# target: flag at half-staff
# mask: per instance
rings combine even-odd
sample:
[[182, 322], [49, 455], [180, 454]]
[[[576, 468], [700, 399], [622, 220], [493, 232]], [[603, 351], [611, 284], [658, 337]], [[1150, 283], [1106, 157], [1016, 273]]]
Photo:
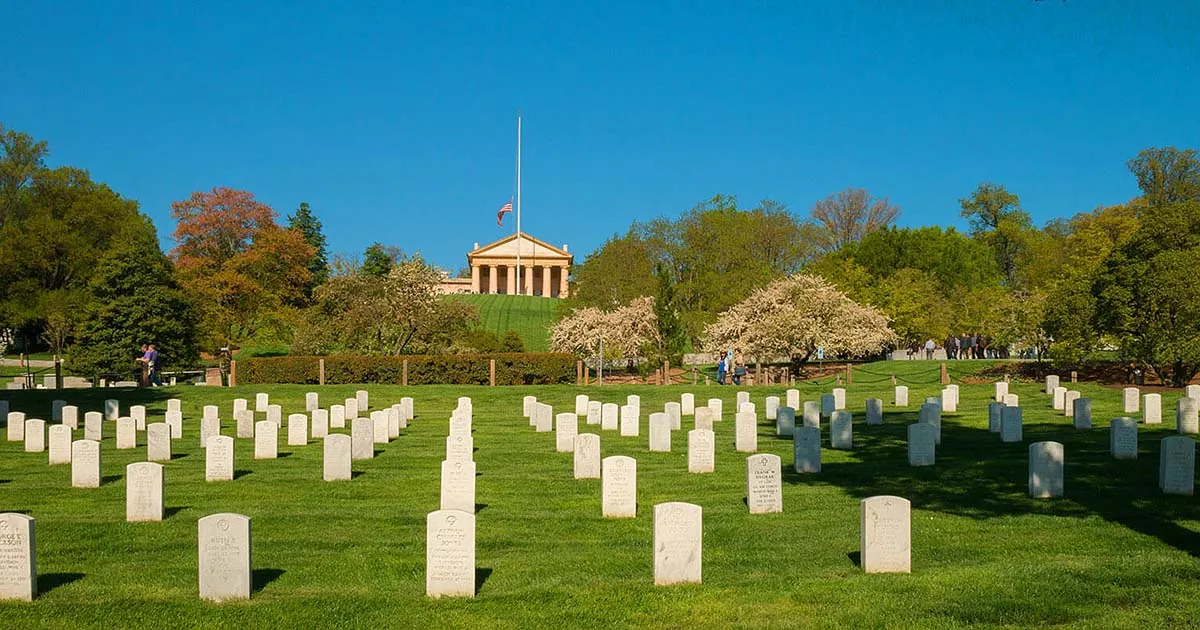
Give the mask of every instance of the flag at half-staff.
[[502, 227], [504, 223], [502, 223], [504, 214], [512, 212], [513, 208], [512, 200], [511, 200], [501, 207], [497, 214], [497, 224]]

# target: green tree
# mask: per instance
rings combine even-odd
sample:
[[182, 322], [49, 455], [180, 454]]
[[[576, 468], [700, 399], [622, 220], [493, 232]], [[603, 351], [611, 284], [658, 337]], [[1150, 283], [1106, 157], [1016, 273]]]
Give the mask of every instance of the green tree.
[[1029, 215], [1021, 210], [1019, 196], [1008, 191], [1003, 185], [983, 183], [968, 197], [959, 200], [962, 217], [969, 219], [972, 235], [988, 244], [994, 253], [997, 264], [1007, 286], [1013, 287], [1016, 279], [1018, 259], [1022, 252], [1025, 234], [1032, 226]]
[[315, 288], [325, 282], [330, 275], [326, 239], [322, 231], [322, 224], [312, 212], [307, 202], [301, 202], [295, 214], [287, 216], [287, 224], [289, 229], [299, 231], [303, 236], [304, 241], [312, 248], [313, 253], [307, 265], [311, 278], [305, 292], [306, 298], [311, 299]]
[[900, 208], [889, 203], [888, 199], [872, 197], [866, 189], [848, 188], [819, 201], [813, 206], [810, 215], [815, 226], [819, 245], [826, 252], [835, 251], [852, 243], [860, 241], [868, 234], [893, 224], [900, 213]]
[[97, 372], [129, 373], [135, 369], [134, 359], [141, 344], [154, 342], [167, 366], [194, 366], [198, 358], [197, 330], [198, 324], [195, 310], [175, 280], [171, 262], [159, 249], [156, 234], [147, 220], [142, 229], [132, 229], [121, 235], [100, 260], [88, 287], [90, 297], [78, 330], [77, 342], [71, 357], [72, 368], [86, 373]]
[[650, 353], [651, 365], [661, 365], [663, 361], [670, 361], [675, 365], [681, 364], [682, 355], [687, 343], [687, 336], [679, 314], [674, 281], [663, 264], [659, 263], [655, 268], [654, 277], [658, 282], [657, 294], [653, 306], [658, 333], [654, 340], [656, 347], [652, 348]]
[[376, 242], [366, 248], [361, 269], [361, 273], [367, 276], [379, 278], [386, 277], [399, 260], [404, 258], [403, 253], [397, 248], [390, 246], [385, 246], [380, 243]]
[[656, 286], [653, 275], [655, 265], [645, 241], [632, 234], [621, 237], [614, 236], [597, 250], [587, 256], [585, 262], [576, 265], [572, 271], [571, 299], [572, 307], [582, 305], [608, 308], [616, 304], [624, 304], [636, 297], [653, 294]]

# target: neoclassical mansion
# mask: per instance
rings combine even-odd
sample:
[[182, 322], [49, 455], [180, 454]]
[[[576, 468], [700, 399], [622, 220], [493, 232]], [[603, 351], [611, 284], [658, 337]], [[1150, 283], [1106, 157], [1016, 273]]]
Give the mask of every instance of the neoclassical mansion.
[[511, 235], [481, 247], [475, 242], [473, 250], [466, 254], [471, 273], [471, 278], [447, 278], [438, 288], [444, 293], [497, 294], [517, 294], [517, 254], [520, 253], [521, 293], [525, 295], [551, 297], [568, 297], [568, 275], [573, 259], [565, 243], [561, 249], [522, 232]]

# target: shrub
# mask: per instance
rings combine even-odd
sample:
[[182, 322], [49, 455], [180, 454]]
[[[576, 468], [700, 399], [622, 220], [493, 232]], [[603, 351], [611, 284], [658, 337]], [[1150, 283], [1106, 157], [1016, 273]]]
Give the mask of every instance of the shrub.
[[564, 353], [499, 353], [495, 354], [453, 355], [341, 356], [318, 357], [314, 356], [258, 357], [238, 361], [238, 382], [245, 384], [269, 384], [273, 383], [318, 384], [320, 380], [319, 360], [325, 359], [325, 384], [375, 383], [380, 384], [398, 384], [402, 383], [404, 362], [408, 361], [408, 384], [466, 384], [487, 385], [489, 381], [489, 361], [496, 359], [496, 385], [549, 384], [573, 383], [575, 378], [575, 356]]

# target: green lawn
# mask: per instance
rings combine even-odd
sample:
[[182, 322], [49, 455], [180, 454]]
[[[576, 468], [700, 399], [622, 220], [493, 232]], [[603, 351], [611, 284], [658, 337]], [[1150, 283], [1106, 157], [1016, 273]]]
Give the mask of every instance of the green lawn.
[[[891, 408], [891, 382], [869, 383], [857, 373], [847, 403], [855, 413], [855, 451], [823, 451], [823, 472], [804, 476], [791, 473], [791, 442], [774, 437], [773, 424], [760, 420], [759, 451], [780, 454], [785, 466], [783, 514], [749, 516], [745, 504], [745, 455], [732, 451], [735, 389], [716, 387], [547, 387], [369, 386], [374, 407], [412, 395], [418, 418], [373, 460], [354, 463], [354, 481], [321, 482], [321, 446], [280, 447], [281, 460], [254, 461], [252, 440], [237, 440], [235, 482], [204, 483], [204, 455], [197, 445], [201, 405], [219, 404], [228, 419], [233, 397], [253, 398], [256, 389], [175, 388], [115, 394], [125, 404], [147, 403], [152, 419], [162, 417], [168, 396], [183, 397], [186, 429], [166, 470], [168, 518], [160, 523], [124, 523], [124, 465], [144, 458], [145, 450], [113, 451], [113, 426], [106, 426], [101, 489], [70, 489], [70, 466], [47, 466], [45, 453], [29, 454], [0, 437], [0, 511], [24, 511], [37, 518], [37, 549], [43, 595], [33, 603], [0, 603], [0, 628], [154, 627], [261, 628], [825, 627], [829, 628], [990, 627], [1180, 628], [1200, 625], [1200, 508], [1193, 497], [1163, 497], [1157, 488], [1158, 439], [1174, 432], [1175, 391], [1163, 397], [1164, 425], [1142, 429], [1139, 460], [1115, 461], [1108, 457], [1108, 419], [1120, 415], [1120, 391], [1083, 383], [1078, 388], [1093, 399], [1096, 428], [1079, 432], [1052, 409], [1039, 384], [1013, 384], [1025, 408], [1025, 444], [1003, 444], [985, 429], [991, 385], [963, 385], [960, 413], [946, 415], [936, 467], [909, 468], [905, 452], [905, 425], [915, 421], [920, 401], [939, 392], [938, 383], [912, 384], [908, 409]], [[480, 584], [476, 600], [431, 600], [424, 598], [424, 526], [426, 513], [439, 507], [439, 474], [449, 414], [458, 395], [472, 395], [478, 483], [477, 562]], [[639, 517], [625, 521], [600, 518], [600, 480], [573, 481], [571, 456], [554, 453], [554, 434], [536, 434], [521, 415], [521, 397], [532, 393], [559, 411], [570, 410], [579, 391], [613, 403], [634, 392], [642, 396], [642, 438], [623, 438], [603, 431], [602, 453], [632, 455], [638, 460]], [[255, 589], [250, 602], [215, 605], [197, 600], [196, 520], [223, 510], [252, 516]], [[726, 419], [718, 425], [716, 474], [687, 474], [685, 434], [676, 432], [671, 453], [648, 453], [646, 415], [687, 391], [724, 399]], [[652, 505], [666, 501], [690, 501], [704, 507], [703, 585], [654, 587], [652, 573]], [[860, 498], [892, 493], [912, 500], [913, 574], [865, 576], [857, 566]], [[1067, 499], [1027, 499], [1027, 445], [1048, 438], [1065, 444]], [[303, 409], [304, 391], [319, 390], [325, 407], [353, 393], [354, 387], [265, 386], [286, 413]], [[54, 392], [6, 392], [13, 409], [47, 417]], [[885, 398], [886, 425], [866, 427], [861, 420], [866, 397]], [[105, 391], [64, 392], [84, 410], [99, 410]], [[898, 371], [916, 380], [917, 367], [899, 362], [864, 366], [872, 372]], [[757, 388], [751, 393], [761, 412], [764, 396], [782, 394], [784, 388]], [[829, 386], [801, 385], [803, 399], [814, 400]]]
[[515, 330], [523, 339], [526, 351], [533, 352], [545, 352], [549, 349], [548, 333], [549, 327], [555, 322], [555, 309], [559, 300], [540, 297], [508, 295], [473, 295], [463, 294], [449, 296], [450, 298], [474, 304], [478, 307], [483, 328], [502, 337], [507, 330]]

